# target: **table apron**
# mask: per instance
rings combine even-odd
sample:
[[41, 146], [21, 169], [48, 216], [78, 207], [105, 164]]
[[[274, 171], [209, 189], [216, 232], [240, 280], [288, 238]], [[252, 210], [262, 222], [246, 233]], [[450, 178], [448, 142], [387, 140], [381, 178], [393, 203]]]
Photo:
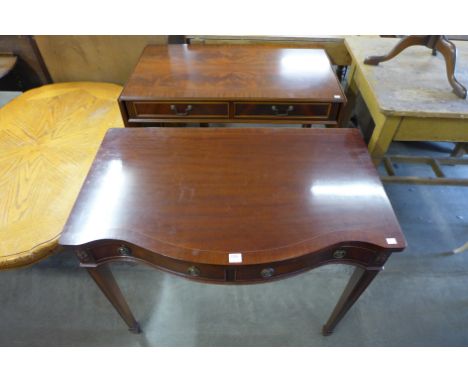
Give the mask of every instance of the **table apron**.
[[440, 118], [425, 118], [403, 117], [400, 125], [394, 136], [393, 140], [400, 141], [436, 141], [459, 142], [468, 142], [468, 119]]
[[254, 264], [207, 264], [196, 262], [183, 261], [160, 255], [128, 243], [108, 243], [90, 246], [86, 248], [78, 248], [76, 252], [82, 267], [94, 268], [109, 262], [141, 262], [165, 271], [197, 281], [213, 283], [255, 283], [275, 280], [294, 275], [327, 264], [345, 264], [358, 266], [370, 270], [381, 270], [391, 252], [386, 251], [380, 251], [363, 247], [347, 245], [336, 246], [314, 253], [283, 261]]

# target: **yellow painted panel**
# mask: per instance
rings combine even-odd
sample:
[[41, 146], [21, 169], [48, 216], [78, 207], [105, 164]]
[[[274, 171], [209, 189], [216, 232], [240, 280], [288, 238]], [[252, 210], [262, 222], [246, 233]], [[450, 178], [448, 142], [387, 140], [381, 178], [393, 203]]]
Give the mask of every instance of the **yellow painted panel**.
[[375, 123], [376, 124], [383, 124], [385, 120], [385, 116], [381, 112], [376, 96], [366, 79], [363, 75], [361, 69], [357, 64], [353, 77], [353, 82], [352, 86], [355, 86], [359, 91], [364, 100]]
[[368, 146], [369, 152], [375, 165], [379, 164], [383, 157], [387, 151], [389, 146], [394, 138], [395, 135], [398, 130], [401, 123], [401, 118], [388, 118], [383, 120], [383, 122], [376, 123], [375, 127], [373, 132]]
[[404, 117], [399, 129], [394, 138], [394, 140], [403, 141], [437, 141], [460, 142], [468, 142], [468, 119], [436, 118], [418, 118]]

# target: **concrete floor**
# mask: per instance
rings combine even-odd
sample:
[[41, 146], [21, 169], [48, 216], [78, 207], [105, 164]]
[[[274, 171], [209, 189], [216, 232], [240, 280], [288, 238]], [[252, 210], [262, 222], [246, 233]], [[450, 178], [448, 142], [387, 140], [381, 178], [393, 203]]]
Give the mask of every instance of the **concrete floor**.
[[[322, 337], [320, 330], [336, 302], [352, 270], [351, 266], [333, 265], [325, 266], [286, 280], [250, 286], [221, 286], [196, 283], [140, 265], [111, 265], [114, 273], [143, 329], [143, 333], [139, 335], [129, 333], [120, 318], [71, 253], [63, 252], [29, 268], [0, 272], [0, 346], [468, 346], [468, 251], [455, 255], [443, 254], [468, 241], [468, 189], [463, 187], [398, 185], [392, 184], [385, 187], [409, 244], [405, 252], [393, 254], [384, 269], [345, 317], [331, 336]], [[392, 153], [447, 155], [454, 144], [394, 143], [390, 148]]]

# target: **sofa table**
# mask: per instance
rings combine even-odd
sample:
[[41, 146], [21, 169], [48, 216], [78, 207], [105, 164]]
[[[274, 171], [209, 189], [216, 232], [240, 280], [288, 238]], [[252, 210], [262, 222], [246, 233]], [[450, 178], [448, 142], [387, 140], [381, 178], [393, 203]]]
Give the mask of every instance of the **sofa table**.
[[230, 128], [149, 128], [145, 129], [109, 129], [82, 188], [60, 239], [61, 245], [74, 248], [80, 261], [131, 329], [138, 333], [139, 327], [105, 263], [117, 261], [138, 261], [190, 279], [213, 283], [254, 283], [275, 280], [326, 264], [337, 263], [355, 265], [356, 269], [330, 318], [323, 329], [323, 334], [330, 334], [338, 322], [380, 271], [392, 252], [403, 250], [406, 244], [398, 223], [358, 129]]
[[280, 123], [309, 125], [313, 124], [336, 125], [340, 110], [345, 101], [345, 96], [324, 49], [283, 48], [274, 46], [148, 45], [123, 89], [119, 102], [125, 124], [130, 127], [180, 123]]

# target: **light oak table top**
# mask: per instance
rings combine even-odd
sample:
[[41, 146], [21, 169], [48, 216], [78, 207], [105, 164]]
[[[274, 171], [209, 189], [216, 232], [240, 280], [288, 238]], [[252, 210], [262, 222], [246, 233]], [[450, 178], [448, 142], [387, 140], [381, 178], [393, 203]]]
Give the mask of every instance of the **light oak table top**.
[[67, 83], [48, 85], [28, 91], [16, 98], [0, 109], [0, 269], [12, 268], [31, 264], [51, 253], [56, 248], [61, 231], [104, 134], [109, 127], [123, 126], [116, 99], [122, 88], [116, 84], [85, 83]]

